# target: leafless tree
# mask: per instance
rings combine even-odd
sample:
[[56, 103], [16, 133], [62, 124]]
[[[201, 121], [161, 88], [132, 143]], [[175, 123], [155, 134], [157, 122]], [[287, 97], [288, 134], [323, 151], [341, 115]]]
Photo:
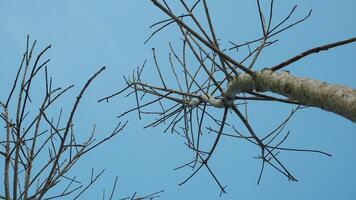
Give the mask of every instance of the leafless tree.
[[[4, 125], [4, 130], [0, 136], [0, 158], [3, 168], [0, 178], [4, 189], [0, 194], [0, 199], [11, 200], [21, 199], [25, 200], [34, 199], [54, 199], [65, 198], [78, 199], [90, 187], [95, 183], [105, 170], [95, 172], [93, 168], [88, 182], [84, 182], [69, 174], [70, 170], [76, 165], [79, 159], [105, 142], [111, 139], [123, 130], [127, 123], [119, 122], [109, 135], [101, 139], [96, 138], [96, 125], [94, 124], [91, 131], [84, 138], [82, 130], [79, 138], [74, 125], [74, 118], [83, 95], [96, 77], [104, 71], [105, 67], [101, 68], [87, 80], [72, 104], [64, 109], [59, 109], [58, 104], [65, 93], [75, 86], [71, 85], [64, 88], [54, 86], [52, 79], [48, 74], [47, 65], [51, 59], [44, 60], [45, 54], [51, 47], [50, 45], [43, 49], [38, 55], [34, 55], [36, 40], [31, 45], [28, 36], [26, 48], [7, 99], [0, 102], [3, 111], [0, 116]], [[139, 198], [136, 193], [128, 199], [156, 199], [162, 191]], [[117, 181], [116, 177], [110, 195], [107, 199], [113, 199]]]
[[[283, 69], [293, 63], [313, 54], [351, 43], [356, 41], [356, 37], [309, 49], [280, 63], [261, 70], [255, 70], [255, 64], [264, 49], [278, 42], [276, 37], [285, 31], [303, 22], [310, 17], [312, 10], [302, 18], [296, 21], [291, 21], [291, 16], [295, 13], [297, 6], [293, 7], [285, 17], [272, 25], [273, 17], [274, 1], [271, 0], [268, 8], [262, 9], [260, 1], [256, 0], [261, 29], [261, 35], [254, 40], [239, 44], [231, 42], [231, 46], [226, 48], [220, 48], [220, 40], [216, 34], [209, 11], [209, 7], [206, 0], [187, 1], [183, 0], [178, 1], [171, 7], [166, 1], [152, 0], [150, 1], [169, 18], [151, 25], [151, 29], [157, 27], [147, 41], [168, 26], [173, 24], [177, 26], [182, 42], [179, 53], [173, 44], [169, 44], [169, 51], [168, 64], [163, 71], [154, 48], [152, 49], [154, 66], [152, 70], [156, 72], [159, 83], [145, 83], [143, 75], [152, 75], [144, 71], [146, 62], [125, 79], [127, 86], [122, 90], [98, 101], [108, 101], [112, 98], [128, 90], [128, 96], [133, 96], [137, 106], [118, 116], [121, 117], [131, 112], [137, 112], [140, 119], [145, 115], [153, 115], [158, 117], [144, 128], [155, 127], [162, 124], [166, 125], [165, 132], [169, 131], [180, 135], [186, 140], [185, 145], [194, 152], [194, 159], [178, 168], [191, 167], [194, 171], [181, 184], [185, 183], [204, 167], [208, 170], [222, 192], [226, 190], [214, 173], [209, 163], [222, 137], [242, 139], [256, 145], [259, 149], [260, 154], [257, 158], [261, 160], [261, 168], [258, 182], [260, 182], [264, 169], [268, 165], [276, 170], [292, 181], [297, 180], [279, 158], [278, 153], [282, 151], [298, 151], [318, 153], [327, 156], [331, 155], [321, 151], [308, 149], [287, 148], [282, 146], [288, 137], [289, 133], [284, 131], [286, 124], [297, 110], [307, 107], [317, 107], [337, 114], [356, 123], [356, 90], [344, 86], [331, 84], [316, 80], [298, 77]], [[271, 132], [262, 134], [256, 133], [248, 118], [248, 105], [249, 101], [270, 101], [288, 104], [294, 106], [289, 116]], [[242, 59], [233, 57], [236, 49], [240, 58], [243, 48], [248, 49]], [[209, 137], [207, 133], [213, 133], [214, 137]], [[166, 70], [170, 69], [169, 75], [165, 74]], [[266, 15], [263, 10], [268, 10]], [[184, 13], [178, 15], [174, 13]]]

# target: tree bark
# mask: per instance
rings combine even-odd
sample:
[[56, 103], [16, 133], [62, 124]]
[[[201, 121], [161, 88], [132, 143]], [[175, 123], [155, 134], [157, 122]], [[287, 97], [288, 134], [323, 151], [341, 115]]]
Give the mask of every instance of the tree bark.
[[340, 85], [333, 84], [305, 78], [296, 77], [285, 71], [279, 72], [274, 72], [268, 69], [256, 72], [254, 77], [248, 74], [241, 74], [236, 77], [230, 82], [226, 91], [226, 95], [231, 97], [240, 92], [256, 91], [260, 92], [264, 92], [268, 91], [285, 96], [292, 100], [297, 100], [301, 105], [317, 107], [327, 111], [333, 112], [350, 120], [355, 123], [356, 121], [356, 90]]

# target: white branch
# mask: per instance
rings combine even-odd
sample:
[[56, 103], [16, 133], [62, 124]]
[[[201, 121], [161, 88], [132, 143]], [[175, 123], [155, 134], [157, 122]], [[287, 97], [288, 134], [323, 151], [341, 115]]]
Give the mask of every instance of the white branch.
[[206, 103], [212, 106], [219, 108], [223, 108], [225, 107], [225, 103], [220, 99], [218, 99], [212, 96], [208, 96], [204, 94], [203, 94], [198, 97], [200, 98], [196, 98], [189, 101], [188, 105], [193, 107], [200, 104], [201, 103]]
[[254, 78], [248, 74], [242, 74], [236, 77], [230, 83], [226, 91], [225, 95], [230, 97], [235, 96], [235, 93], [255, 90], [259, 92], [267, 91], [282, 95], [299, 102], [303, 105], [308, 106], [318, 107], [324, 110], [336, 113], [356, 123], [356, 90], [354, 89], [339, 85], [331, 84], [306, 78], [295, 77], [287, 72], [273, 72], [267, 69], [256, 72]]

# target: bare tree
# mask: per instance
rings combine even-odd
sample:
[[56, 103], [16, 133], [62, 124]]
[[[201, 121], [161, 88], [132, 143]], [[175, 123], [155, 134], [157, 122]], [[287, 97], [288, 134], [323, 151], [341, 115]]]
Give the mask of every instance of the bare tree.
[[[96, 77], [104, 71], [105, 67], [101, 68], [86, 81], [72, 105], [63, 109], [58, 108], [58, 103], [63, 97], [74, 85], [62, 88], [53, 86], [52, 77], [49, 77], [47, 67], [50, 59], [44, 60], [45, 54], [51, 47], [50, 45], [45, 48], [36, 56], [34, 55], [36, 40], [31, 45], [28, 36], [26, 48], [7, 99], [0, 101], [3, 111], [0, 116], [4, 124], [4, 134], [0, 134], [0, 159], [4, 166], [1, 177], [4, 189], [0, 199], [10, 200], [25, 199], [53, 199], [64, 198], [78, 199], [90, 187], [95, 183], [105, 170], [97, 172], [92, 169], [88, 183], [83, 182], [76, 176], [70, 175], [70, 171], [84, 155], [95, 149], [100, 145], [114, 137], [123, 130], [127, 123], [119, 122], [109, 135], [100, 139], [96, 137], [96, 125], [94, 124], [91, 131], [84, 138], [82, 130], [79, 138], [76, 133], [78, 132], [74, 126], [74, 118], [83, 95]], [[141, 197], [135, 194], [129, 199], [156, 199], [162, 191]], [[117, 176], [110, 194], [107, 199], [113, 199], [117, 181]]]
[[[276, 170], [292, 181], [297, 180], [278, 157], [278, 153], [282, 151], [298, 151], [318, 153], [329, 156], [331, 155], [319, 150], [287, 148], [282, 146], [290, 133], [283, 131], [287, 123], [297, 110], [308, 107], [316, 107], [332, 112], [356, 123], [356, 90], [345, 86], [335, 85], [312, 79], [297, 77], [287, 71], [281, 71], [287, 66], [313, 54], [351, 43], [356, 42], [356, 37], [309, 49], [280, 63], [262, 70], [254, 70], [255, 64], [264, 49], [276, 43], [278, 35], [308, 19], [312, 12], [307, 13], [305, 17], [291, 23], [291, 16], [296, 12], [296, 6], [291, 9], [287, 16], [276, 23], [278, 25], [272, 26], [273, 17], [274, 1], [271, 0], [267, 16], [260, 5], [260, 1], [256, 0], [261, 29], [261, 35], [250, 41], [240, 44], [231, 43], [231, 47], [221, 48], [220, 40], [216, 34], [209, 11], [208, 5], [206, 0], [189, 1], [179, 0], [180, 5], [172, 7], [165, 1], [152, 0], [150, 1], [169, 18], [153, 24], [151, 28], [158, 27], [147, 40], [166, 27], [172, 24], [176, 25], [181, 36], [182, 44], [179, 53], [173, 45], [169, 44], [169, 66], [162, 70], [154, 49], [152, 49], [155, 72], [160, 83], [146, 83], [142, 77], [150, 73], [144, 73], [146, 62], [131, 75], [125, 78], [127, 86], [122, 90], [98, 101], [107, 100], [129, 90], [128, 96], [133, 96], [137, 106], [118, 116], [121, 117], [133, 111], [137, 112], [140, 119], [145, 115], [154, 115], [158, 117], [144, 128], [166, 124], [166, 131], [179, 134], [186, 140], [185, 145], [194, 152], [193, 160], [178, 168], [189, 167], [195, 170], [181, 184], [185, 183], [205, 166], [223, 193], [225, 189], [208, 164], [222, 137], [243, 139], [257, 146], [260, 151], [261, 168], [258, 183], [260, 182], [264, 169], [268, 165]], [[263, 135], [256, 133], [248, 118], [248, 105], [249, 101], [270, 101], [288, 104], [294, 106], [289, 116], [272, 131]], [[237, 50], [240, 58], [244, 47], [248, 52], [240, 59], [235, 59], [232, 54]], [[206, 133], [214, 133], [214, 139], [208, 138]], [[200, 14], [204, 19], [199, 18], [196, 13]], [[169, 70], [169, 74], [163, 74]], [[184, 13], [179, 15], [174, 13]]]

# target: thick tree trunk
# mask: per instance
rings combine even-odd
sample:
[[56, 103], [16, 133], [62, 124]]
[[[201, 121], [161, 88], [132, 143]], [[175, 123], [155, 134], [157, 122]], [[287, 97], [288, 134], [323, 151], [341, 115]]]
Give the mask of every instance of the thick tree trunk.
[[296, 100], [303, 105], [308, 106], [318, 107], [324, 110], [332, 112], [342, 116], [356, 123], [356, 90], [354, 89], [339, 85], [331, 84], [306, 78], [296, 77], [284, 71], [280, 72], [273, 72], [267, 69], [255, 73], [255, 78], [248, 74], [242, 74], [236, 77], [230, 83], [226, 91], [226, 95], [231, 96], [239, 92], [245, 92], [254, 90], [260, 92], [268, 91], [288, 97], [290, 99]]

